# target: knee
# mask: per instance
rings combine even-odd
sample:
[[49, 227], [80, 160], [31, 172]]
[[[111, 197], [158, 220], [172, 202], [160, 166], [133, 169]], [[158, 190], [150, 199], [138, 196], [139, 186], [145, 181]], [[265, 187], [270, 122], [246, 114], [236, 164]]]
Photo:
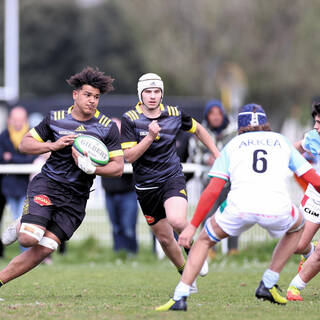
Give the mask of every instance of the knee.
[[314, 252], [313, 253], [315, 258], [319, 263], [320, 259], [320, 248], [318, 248], [316, 247]]
[[298, 254], [304, 254], [307, 247], [307, 244], [301, 244], [299, 243], [296, 248], [295, 252], [293, 253]]
[[28, 235], [23, 233], [19, 233], [18, 237], [18, 241], [21, 246], [26, 247], [31, 247], [37, 245], [39, 241], [36, 239]]
[[159, 242], [162, 247], [168, 247], [173, 240], [174, 242], [174, 240], [173, 236], [172, 239], [167, 237], [166, 235], [158, 235], [157, 238]]
[[173, 229], [179, 233], [181, 233], [187, 225], [187, 220], [183, 219], [173, 218], [168, 219], [168, 220], [170, 224], [173, 228]]

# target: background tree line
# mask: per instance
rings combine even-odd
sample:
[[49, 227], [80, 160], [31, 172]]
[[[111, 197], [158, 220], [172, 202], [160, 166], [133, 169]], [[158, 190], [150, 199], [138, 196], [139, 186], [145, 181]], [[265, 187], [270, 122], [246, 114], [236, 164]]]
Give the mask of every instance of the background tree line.
[[[308, 113], [311, 99], [320, 92], [318, 84], [320, 38], [320, 3], [316, 0], [273, 0], [267, 1], [245, 0], [160, 0], [103, 0], [94, 5], [84, 6], [75, 0], [20, 0], [20, 84], [21, 96], [31, 96], [40, 97], [71, 92], [64, 80], [87, 65], [98, 67], [115, 78], [115, 94], [135, 94], [137, 78], [143, 73], [152, 71], [160, 74], [164, 78], [166, 95], [199, 96], [206, 98], [220, 96], [221, 75], [226, 64], [234, 63], [241, 67], [246, 77], [247, 90], [246, 101], [255, 101], [263, 105], [267, 110], [276, 111], [279, 119], [283, 119], [292, 105], [297, 105]], [[0, 16], [0, 44], [3, 48], [3, 14]], [[3, 62], [0, 67], [0, 86], [3, 81]], [[4, 0], [0, 0], [0, 12], [3, 12]], [[0, 56], [3, 61], [3, 49]]]

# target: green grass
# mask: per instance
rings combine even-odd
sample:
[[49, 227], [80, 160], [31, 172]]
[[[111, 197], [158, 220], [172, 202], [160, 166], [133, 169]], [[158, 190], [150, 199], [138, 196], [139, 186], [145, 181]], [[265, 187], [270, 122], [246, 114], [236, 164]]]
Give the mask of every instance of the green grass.
[[[320, 308], [318, 289], [320, 285], [319, 279], [315, 278], [303, 292], [304, 302], [290, 303], [286, 306], [278, 306], [255, 299], [254, 293], [264, 271], [267, 267], [275, 243], [271, 242], [243, 250], [239, 256], [226, 257], [219, 254], [211, 264], [209, 276], [198, 280], [199, 293], [188, 298], [188, 312], [171, 312], [159, 313], [154, 311], [155, 307], [168, 301], [180, 277], [168, 260], [157, 261], [149, 248], [143, 248], [136, 258], [126, 258], [124, 254], [116, 255], [108, 248], [101, 247], [91, 238], [79, 245], [71, 245], [64, 257], [54, 253], [52, 266], [41, 265], [27, 274], [9, 283], [0, 289], [0, 297], [5, 300], [0, 302], [0, 319], [113, 319], [117, 320], [130, 319], [251, 319], [297, 319], [301, 318], [318, 319]], [[280, 285], [285, 291], [290, 280], [296, 273], [298, 257], [293, 257], [280, 276]], [[0, 261], [0, 267], [3, 268], [19, 249], [15, 246], [6, 251], [6, 258]]]

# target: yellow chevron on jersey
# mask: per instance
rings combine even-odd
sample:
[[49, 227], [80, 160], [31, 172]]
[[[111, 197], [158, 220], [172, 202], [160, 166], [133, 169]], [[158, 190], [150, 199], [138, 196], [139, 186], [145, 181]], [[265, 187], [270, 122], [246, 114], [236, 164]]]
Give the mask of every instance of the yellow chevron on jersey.
[[57, 110], [59, 111], [54, 111], [54, 119], [55, 121], [59, 120], [64, 119], [65, 115], [65, 110]]
[[100, 119], [99, 122], [100, 124], [106, 127], [108, 126], [108, 125], [111, 121], [111, 119], [106, 116], [102, 114]]
[[183, 189], [179, 191], [180, 193], [185, 195], [186, 197], [187, 195], [186, 191], [187, 190]]
[[131, 110], [125, 113], [128, 117], [129, 117], [131, 121], [137, 120], [139, 119], [139, 115], [135, 110]]
[[168, 106], [167, 105], [167, 109], [169, 116], [179, 116], [180, 113], [179, 112], [177, 108], [178, 107]]
[[81, 125], [74, 130], [75, 132], [79, 132], [86, 131], [85, 127], [82, 125]]

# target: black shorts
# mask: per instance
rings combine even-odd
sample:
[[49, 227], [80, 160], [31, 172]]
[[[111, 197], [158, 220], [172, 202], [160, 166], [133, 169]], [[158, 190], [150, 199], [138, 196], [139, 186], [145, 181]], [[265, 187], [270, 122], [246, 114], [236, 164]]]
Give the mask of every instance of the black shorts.
[[171, 178], [157, 188], [156, 189], [140, 190], [136, 189], [137, 194], [140, 206], [148, 224], [152, 225], [156, 224], [159, 220], [166, 218], [166, 214], [164, 206], [164, 202], [168, 199], [172, 197], [181, 197], [187, 200], [186, 185], [185, 176], [179, 176], [177, 177]]
[[85, 210], [88, 196], [82, 196], [71, 191], [65, 186], [45, 176], [40, 173], [33, 178], [28, 187], [27, 194], [23, 210], [23, 214], [21, 222], [36, 224], [44, 227], [49, 231], [55, 234], [60, 240], [60, 241], [69, 240], [73, 234], [81, 224], [85, 216]]

